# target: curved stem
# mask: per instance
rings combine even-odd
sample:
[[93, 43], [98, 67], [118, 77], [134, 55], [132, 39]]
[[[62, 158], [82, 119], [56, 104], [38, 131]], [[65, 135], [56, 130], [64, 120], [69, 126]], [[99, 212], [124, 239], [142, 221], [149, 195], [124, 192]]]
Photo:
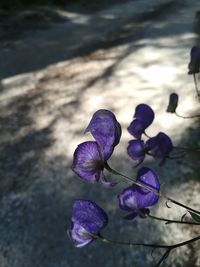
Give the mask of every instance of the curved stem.
[[193, 222], [189, 221], [173, 220], [162, 218], [149, 214], [148, 217], [153, 219], [166, 222], [166, 224], [176, 223], [179, 224], [183, 224], [198, 225], [199, 227], [200, 223]]
[[163, 193], [159, 192], [156, 191], [150, 188], [149, 187], [137, 182], [129, 177], [120, 173], [117, 171], [111, 168], [108, 164], [107, 162], [104, 167], [110, 172], [115, 175], [119, 176], [128, 181], [138, 186], [147, 190], [152, 193], [161, 197], [163, 197], [169, 201], [170, 201], [175, 204], [181, 207], [186, 209], [187, 210], [197, 214], [200, 215], [200, 212], [189, 207], [177, 201], [170, 197], [169, 197]]
[[176, 112], [174, 112], [176, 116], [184, 119], [198, 118], [200, 117], [200, 114], [198, 114], [190, 116], [183, 116], [179, 114], [175, 111]]

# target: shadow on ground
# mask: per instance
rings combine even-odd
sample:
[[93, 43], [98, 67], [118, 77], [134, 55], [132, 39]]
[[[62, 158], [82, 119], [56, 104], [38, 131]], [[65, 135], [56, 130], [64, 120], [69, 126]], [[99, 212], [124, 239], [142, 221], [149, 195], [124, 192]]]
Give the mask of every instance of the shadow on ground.
[[[89, 55], [93, 52], [102, 49], [104, 50], [124, 44], [128, 44], [142, 38], [142, 31], [148, 27], [148, 21], [162, 18], [164, 22], [158, 27], [159, 37], [163, 31], [163, 36], [171, 36], [171, 32], [166, 31], [167, 22], [165, 18], [169, 13], [176, 10], [177, 14], [182, 12], [183, 5], [180, 6], [178, 1], [169, 1], [169, 2], [150, 8], [139, 14], [134, 12], [134, 3], [128, 3], [120, 9], [111, 9], [106, 12], [101, 12], [92, 16], [82, 16], [78, 14], [68, 22], [55, 25], [50, 31], [38, 31], [32, 34], [30, 32], [25, 39], [19, 39], [15, 44], [7, 42], [9, 38], [9, 32], [7, 28], [3, 33], [7, 34], [2, 36], [2, 50], [0, 56], [0, 67], [1, 71], [0, 76], [1, 79], [18, 74], [30, 72], [42, 69], [51, 64], [76, 58]], [[174, 34], [177, 35], [185, 33], [185, 20], [174, 22]], [[29, 23], [15, 23], [17, 28], [11, 28], [11, 37], [20, 32], [20, 26], [23, 30], [24, 24], [28, 27]], [[34, 15], [30, 19], [36, 22], [30, 22], [30, 25], [35, 25], [37, 29], [38, 22]], [[28, 14], [25, 18], [29, 20]], [[62, 22], [62, 14], [60, 18]], [[3, 60], [5, 57], [7, 60]]]

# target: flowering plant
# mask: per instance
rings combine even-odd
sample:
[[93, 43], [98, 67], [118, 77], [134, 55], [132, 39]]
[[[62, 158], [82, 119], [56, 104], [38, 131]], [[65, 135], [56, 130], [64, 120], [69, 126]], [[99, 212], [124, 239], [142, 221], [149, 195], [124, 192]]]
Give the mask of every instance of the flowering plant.
[[[129, 184], [118, 196], [119, 208], [127, 212], [125, 219], [132, 220], [136, 218], [140, 218], [144, 219], [147, 217], [157, 220], [166, 222], [167, 224], [172, 223], [200, 226], [200, 212], [166, 195], [161, 191], [159, 178], [153, 170], [144, 166], [137, 171], [136, 179], [133, 179], [111, 168], [108, 162], [114, 151], [115, 146], [119, 144], [121, 136], [121, 127], [114, 114], [108, 110], [101, 109], [95, 112], [85, 131], [90, 132], [95, 141], [87, 141], [79, 144], [74, 153], [72, 169], [81, 179], [91, 183], [100, 183], [105, 186], [110, 187], [116, 186], [117, 182], [108, 181], [105, 175], [104, 170], [105, 170], [126, 180]], [[101, 232], [104, 227], [108, 224], [108, 217], [105, 211], [94, 202], [86, 199], [76, 199], [73, 205], [71, 225], [68, 230], [68, 235], [76, 247], [83, 247], [95, 240], [99, 240], [111, 244], [129, 246], [143, 246], [153, 248], [163, 248], [165, 252], [156, 264], [156, 267], [160, 266], [169, 255], [171, 251], [177, 248], [200, 240], [200, 235], [180, 243], [171, 245], [161, 244], [134, 243], [109, 240], [104, 237]], [[136, 162], [135, 168], [144, 161], [146, 156], [150, 156], [159, 161], [159, 165], [163, 165], [167, 159], [173, 159], [184, 155], [186, 151], [192, 151], [192, 149], [174, 146], [171, 139], [167, 134], [160, 132], [151, 138], [145, 131], [153, 122], [155, 115], [151, 107], [146, 104], [142, 103], [135, 108], [134, 117], [127, 129], [134, 139], [130, 140], [127, 147], [127, 152], [131, 159]], [[149, 208], [157, 203], [161, 197], [166, 199], [167, 202], [171, 202], [187, 210], [191, 214], [191, 219], [171, 220], [152, 215]], [[194, 75], [199, 72], [200, 64], [200, 48], [194, 47], [191, 51], [191, 61], [189, 65], [189, 73]], [[180, 117], [189, 118], [200, 117], [197, 115], [187, 117], [179, 115], [176, 110], [178, 106], [178, 95], [174, 93], [170, 95], [167, 111]], [[196, 79], [194, 79], [198, 97], [199, 97]], [[198, 147], [194, 152], [200, 152]], [[143, 140], [144, 136], [147, 140]]]

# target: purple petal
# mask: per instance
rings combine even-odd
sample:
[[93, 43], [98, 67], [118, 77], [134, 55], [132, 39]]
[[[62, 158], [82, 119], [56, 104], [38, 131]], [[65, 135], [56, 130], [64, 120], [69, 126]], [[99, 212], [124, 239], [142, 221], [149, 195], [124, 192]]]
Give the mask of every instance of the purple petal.
[[130, 143], [129, 144], [127, 148], [127, 152], [130, 157], [134, 160], [139, 160], [137, 161], [142, 162], [144, 160], [145, 156], [145, 149], [144, 142], [140, 140], [132, 140], [128, 142]]
[[[149, 210], [145, 208], [154, 205], [158, 201], [159, 197], [159, 196], [153, 193], [146, 189], [140, 187], [136, 185], [133, 185], [129, 187], [124, 189], [122, 193], [118, 196], [119, 202], [119, 207], [124, 210], [131, 212], [128, 216], [129, 219], [131, 219], [131, 213], [133, 216], [133, 218], [137, 216], [138, 215], [142, 218], [146, 217], [146, 215], [149, 211]], [[137, 182], [144, 185], [153, 190], [156, 192], [159, 192], [160, 186], [160, 184], [157, 176], [151, 169], [144, 167], [138, 171], [137, 180]]]
[[89, 233], [94, 234], [98, 234], [100, 230], [106, 226], [108, 222], [108, 218], [104, 210], [99, 207], [95, 202], [89, 200], [85, 200], [79, 199], [74, 202], [72, 213], [72, 222], [78, 224], [82, 227]]
[[133, 211], [137, 213], [138, 208], [137, 197], [137, 191], [135, 186], [130, 186], [126, 188], [122, 191], [122, 193], [118, 195], [119, 203], [119, 207], [124, 210], [129, 211]]
[[93, 141], [87, 141], [89, 142], [80, 143], [74, 153], [74, 158], [72, 166], [72, 170], [81, 178], [88, 181], [94, 182], [99, 180], [104, 164], [100, 155], [99, 148], [97, 143]]
[[173, 149], [173, 145], [171, 139], [164, 133], [161, 132], [156, 135], [156, 136], [149, 139], [145, 144], [146, 148], [151, 155], [156, 158], [163, 158], [167, 156]]
[[127, 129], [129, 133], [137, 139], [140, 139], [142, 134], [144, 133], [145, 127], [144, 123], [141, 121], [137, 119], [133, 120]]
[[143, 122], [145, 129], [153, 122], [154, 118], [154, 113], [150, 106], [149, 106], [145, 104], [140, 104], [136, 107], [134, 117], [135, 118], [140, 121]]
[[[160, 188], [160, 184], [157, 176], [155, 172], [150, 169], [146, 167], [142, 167], [142, 168], [138, 170], [137, 177], [137, 182], [138, 182], [142, 184], [155, 191], [155, 192], [159, 192]], [[139, 192], [141, 195], [142, 196], [138, 199], [140, 208], [143, 208], [154, 205], [157, 202], [159, 198], [159, 196], [153, 193], [152, 193], [146, 189], [140, 187]]]
[[84, 228], [77, 223], [72, 223], [70, 228], [67, 232], [70, 238], [74, 243], [76, 247], [82, 247], [92, 242], [93, 240], [93, 239]]
[[113, 151], [115, 146], [119, 143], [121, 136], [121, 127], [117, 120], [115, 116], [111, 111], [102, 109], [95, 112], [87, 128], [86, 127], [86, 131], [90, 131], [92, 135], [98, 144], [100, 148], [101, 154], [104, 160], [107, 161], [111, 155]]

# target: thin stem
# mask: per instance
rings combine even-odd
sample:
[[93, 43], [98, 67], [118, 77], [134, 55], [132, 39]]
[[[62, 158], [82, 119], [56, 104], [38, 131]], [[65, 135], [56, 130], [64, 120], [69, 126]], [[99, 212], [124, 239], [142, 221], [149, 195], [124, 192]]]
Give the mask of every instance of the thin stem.
[[185, 119], [198, 118], [200, 117], [200, 114], [198, 114], [190, 116], [183, 116], [179, 114], [175, 111], [175, 115], [178, 117]]
[[130, 182], [140, 187], [145, 189], [154, 194], [164, 198], [181, 207], [185, 208], [187, 210], [200, 215], [200, 212], [189, 207], [171, 198], [160, 192], [158, 192], [150, 188], [149, 187], [137, 182], [129, 177], [120, 173], [117, 171], [113, 169], [106, 163], [104, 167], [110, 172], [113, 174], [121, 177], [129, 182]]
[[171, 249], [167, 249], [163, 255], [160, 259], [158, 263], [157, 263], [155, 267], [159, 267], [162, 263], [169, 255], [171, 251]]
[[195, 73], [193, 73], [193, 77], [195, 86], [195, 88], [197, 95], [199, 102], [200, 100], [200, 94], [198, 88], [196, 77]]
[[176, 223], [179, 224], [185, 224], [196, 225], [200, 225], [200, 223], [193, 222], [189, 221], [173, 220], [162, 218], [149, 214], [148, 217], [153, 219], [166, 222], [166, 224]]
[[200, 212], [189, 207], [171, 198], [166, 196], [164, 196], [166, 199], [177, 205], [186, 209], [187, 210], [197, 214], [200, 215]]
[[105, 167], [106, 169], [113, 174], [119, 176], [132, 183], [136, 185], [149, 191], [150, 192], [154, 193], [156, 195], [161, 196], [161, 193], [154, 190], [150, 188], [149, 187], [137, 182], [129, 177], [123, 174], [122, 174], [115, 170], [111, 168], [108, 164], [107, 162], [105, 165]]
[[172, 249], [186, 245], [191, 243], [194, 242], [198, 241], [200, 238], [200, 236], [198, 236], [194, 238], [172, 245], [163, 245], [157, 244], [139, 243], [125, 242], [121, 241], [111, 240], [104, 237], [100, 235], [95, 235], [97, 236], [92, 236], [95, 238], [101, 241], [112, 245], [127, 246], [129, 247], [142, 246], [156, 248], [161, 248]]
[[100, 235], [96, 236], [93, 236], [97, 239], [105, 243], [112, 245], [123, 246], [127, 246], [131, 248], [134, 247], [141, 246], [145, 247], [160, 248], [167, 248], [170, 246], [166, 245], [153, 244], [143, 243], [137, 243], [127, 242], [112, 240], [106, 238]]

